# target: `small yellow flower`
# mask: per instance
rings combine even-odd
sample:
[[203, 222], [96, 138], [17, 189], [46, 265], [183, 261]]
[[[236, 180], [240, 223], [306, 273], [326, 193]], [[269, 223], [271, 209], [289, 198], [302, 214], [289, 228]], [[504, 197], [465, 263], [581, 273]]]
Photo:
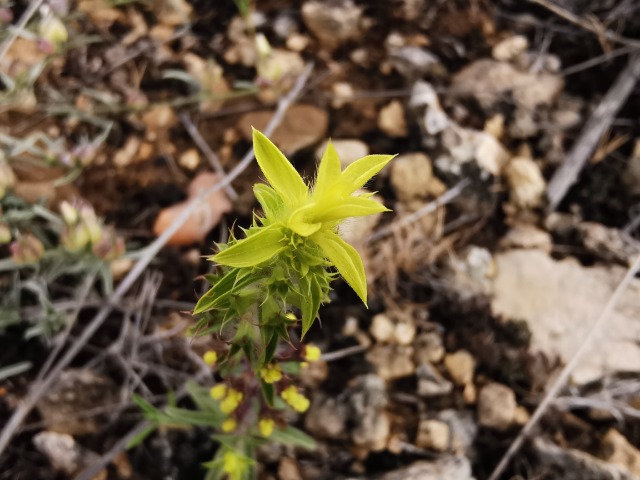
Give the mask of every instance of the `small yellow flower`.
[[217, 354], [215, 351], [209, 350], [211, 351], [207, 351], [203, 356], [203, 359], [205, 363], [209, 366], [210, 366], [214, 365], [217, 361], [218, 359]]
[[219, 385], [216, 385], [210, 389], [210, 395], [212, 399], [216, 400], [220, 400], [225, 397], [227, 390], [227, 389], [226, 385], [222, 384], [217, 384]]
[[317, 346], [313, 345], [309, 344], [311, 345], [306, 345], [305, 348], [303, 356], [304, 359], [310, 362], [316, 361], [320, 359], [321, 357], [321, 351]]
[[283, 400], [296, 411], [300, 413], [304, 413], [310, 407], [310, 402], [304, 395], [300, 394], [295, 386], [290, 386], [281, 393]]
[[229, 389], [227, 394], [220, 404], [220, 409], [224, 414], [229, 414], [236, 410], [243, 398], [243, 393], [233, 389]]
[[64, 24], [60, 19], [53, 15], [50, 15], [40, 21], [38, 28], [38, 32], [42, 38], [50, 42], [55, 45], [58, 45], [67, 41], [69, 34]]
[[278, 364], [271, 364], [260, 369], [260, 375], [265, 382], [271, 384], [276, 382], [282, 379], [282, 367]]
[[227, 433], [231, 432], [235, 430], [237, 426], [237, 424], [236, 420], [232, 418], [227, 418], [223, 423], [221, 427], [222, 431], [226, 433]]
[[239, 478], [239, 474], [243, 472], [245, 468], [245, 465], [243, 461], [243, 458], [233, 451], [227, 451], [223, 457], [223, 471], [228, 474], [232, 478]]
[[260, 433], [263, 437], [267, 438], [271, 436], [274, 430], [275, 426], [275, 420], [268, 418], [264, 418], [259, 421], [258, 425]]

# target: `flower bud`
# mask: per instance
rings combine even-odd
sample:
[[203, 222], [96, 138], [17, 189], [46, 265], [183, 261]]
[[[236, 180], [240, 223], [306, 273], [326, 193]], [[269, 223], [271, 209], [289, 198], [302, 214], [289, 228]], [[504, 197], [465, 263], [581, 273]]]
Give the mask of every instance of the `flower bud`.
[[38, 28], [38, 32], [42, 39], [56, 46], [60, 45], [68, 40], [68, 32], [65, 26], [59, 18], [53, 15], [48, 15], [40, 21]]
[[275, 421], [270, 418], [264, 418], [259, 421], [258, 426], [260, 433], [263, 437], [267, 438], [271, 436], [274, 430], [275, 426]]
[[11, 254], [13, 259], [16, 264], [29, 264], [38, 262], [42, 257], [44, 253], [44, 246], [38, 238], [31, 234], [25, 234], [15, 241], [10, 246]]

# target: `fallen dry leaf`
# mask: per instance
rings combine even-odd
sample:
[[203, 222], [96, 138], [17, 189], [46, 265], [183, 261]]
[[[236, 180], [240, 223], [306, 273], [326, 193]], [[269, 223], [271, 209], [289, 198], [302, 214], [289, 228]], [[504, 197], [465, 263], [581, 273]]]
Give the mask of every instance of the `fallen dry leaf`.
[[[211, 229], [219, 223], [223, 215], [231, 210], [232, 204], [223, 190], [219, 190], [208, 195], [201, 204], [188, 218], [184, 224], [171, 238], [168, 242], [169, 245], [179, 246], [202, 242]], [[159, 214], [152, 230], [156, 236], [160, 236], [198, 195], [218, 182], [218, 176], [207, 171], [196, 176], [189, 186], [188, 190], [189, 198], [182, 202], [162, 210]]]

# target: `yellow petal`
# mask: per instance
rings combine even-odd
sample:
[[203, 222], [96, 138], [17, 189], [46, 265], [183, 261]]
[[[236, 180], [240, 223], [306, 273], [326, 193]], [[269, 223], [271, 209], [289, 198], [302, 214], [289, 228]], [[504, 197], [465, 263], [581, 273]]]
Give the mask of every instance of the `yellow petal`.
[[322, 250], [324, 254], [334, 265], [340, 274], [365, 304], [366, 306], [367, 293], [366, 277], [362, 261], [357, 251], [332, 231], [321, 230], [311, 238]]
[[308, 187], [293, 166], [280, 150], [265, 136], [257, 130], [253, 128], [253, 139], [255, 156], [258, 163], [267, 180], [280, 197], [287, 200], [291, 207], [297, 204], [308, 195]]

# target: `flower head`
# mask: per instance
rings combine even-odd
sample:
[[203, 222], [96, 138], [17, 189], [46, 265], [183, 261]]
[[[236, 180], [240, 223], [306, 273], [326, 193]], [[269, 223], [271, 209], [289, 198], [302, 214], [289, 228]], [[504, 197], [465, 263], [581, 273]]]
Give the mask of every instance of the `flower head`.
[[304, 413], [308, 409], [310, 405], [310, 401], [303, 395], [298, 391], [297, 387], [293, 386], [293, 385], [282, 391], [280, 395], [284, 401], [296, 411], [300, 413]]
[[275, 421], [270, 418], [264, 418], [259, 421], [258, 426], [260, 433], [263, 437], [267, 438], [271, 436], [274, 430], [275, 426]]
[[237, 422], [236, 420], [232, 418], [227, 418], [222, 424], [221, 428], [223, 432], [228, 433], [234, 431], [237, 427]]
[[220, 404], [220, 409], [222, 413], [228, 414], [234, 412], [242, 401], [243, 397], [243, 393], [233, 389], [228, 389], [224, 398]]
[[319, 360], [321, 357], [321, 350], [316, 346], [311, 344], [304, 346], [304, 350], [303, 357], [306, 361], [310, 361], [311, 362]]
[[264, 211], [261, 227], [254, 229], [248, 237], [235, 243], [211, 258], [215, 262], [233, 267], [252, 267], [263, 263], [281, 253], [309, 242], [334, 266], [365, 304], [367, 296], [364, 267], [356, 250], [339, 237], [337, 232], [339, 224], [348, 217], [361, 216], [387, 211], [386, 207], [370, 198], [371, 194], [353, 194], [385, 166], [393, 157], [389, 155], [369, 155], [354, 162], [343, 171], [335, 148], [329, 143], [320, 162], [316, 178], [311, 187], [306, 184], [292, 165], [277, 147], [261, 133], [254, 129], [253, 138], [255, 155], [259, 165], [269, 184], [259, 184], [254, 187], [254, 192]]
[[217, 361], [218, 357], [216, 352], [212, 350], [208, 350], [203, 356], [203, 361], [209, 366], [210, 366], [214, 365]]
[[270, 384], [277, 382], [282, 379], [282, 367], [278, 364], [270, 364], [260, 369], [260, 375], [265, 382]]

